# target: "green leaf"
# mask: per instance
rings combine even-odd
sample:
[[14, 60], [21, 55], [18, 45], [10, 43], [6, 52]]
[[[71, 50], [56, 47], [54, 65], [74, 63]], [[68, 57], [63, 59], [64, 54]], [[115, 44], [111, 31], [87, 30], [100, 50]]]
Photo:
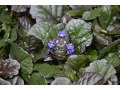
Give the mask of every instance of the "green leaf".
[[63, 65], [59, 65], [56, 67], [60, 67], [59, 68], [58, 72], [54, 75], [54, 78], [59, 77], [63, 77], [65, 74], [65, 70]]
[[99, 23], [97, 18], [93, 20], [93, 31], [95, 31], [99, 33], [103, 30], [102, 29], [99, 24]]
[[107, 60], [103, 59], [99, 60], [97, 60], [89, 64], [91, 65], [87, 67], [85, 71], [86, 72], [95, 72], [103, 76], [104, 80], [103, 84], [104, 83], [110, 78], [113, 77], [116, 73], [116, 71], [113, 66], [109, 63], [108, 62]]
[[92, 11], [87, 11], [83, 13], [82, 19], [85, 20], [91, 20], [96, 18], [100, 16], [102, 11], [101, 7], [99, 7], [97, 8]]
[[69, 10], [68, 12], [67, 10], [67, 15], [72, 16], [81, 16], [82, 15], [84, 11], [82, 10]]
[[107, 61], [108, 61], [115, 67], [120, 65], [120, 59], [118, 53], [119, 52], [111, 52], [113, 53], [108, 53], [110, 54], [106, 55], [106, 57], [105, 57]]
[[59, 73], [58, 70], [59, 72], [59, 67], [58, 67], [54, 65], [50, 65], [46, 63], [42, 64], [35, 64], [34, 66], [34, 70], [39, 72], [40, 74], [41, 75], [45, 77], [45, 78], [49, 78], [52, 77], [58, 73]]
[[3, 38], [5, 41], [6, 42], [9, 37], [11, 29], [8, 27], [7, 29], [6, 27], [5, 33], [3, 37]]
[[70, 85], [71, 84], [71, 80], [69, 78], [63, 77], [59, 77], [55, 78], [55, 79], [52, 83], [51, 81], [51, 85]]
[[75, 48], [75, 53], [81, 53], [85, 51], [85, 47], [91, 46], [90, 45], [92, 41], [93, 37], [93, 35], [91, 30], [91, 26], [87, 23], [84, 21], [80, 19], [71, 19], [66, 26], [66, 28], [65, 28], [69, 36], [70, 43], [71, 42], [74, 44]]
[[[42, 23], [37, 23], [33, 26], [31, 28], [28, 33], [28, 35], [33, 35], [39, 39], [42, 40], [43, 44], [47, 44], [49, 40], [51, 40], [55, 38], [56, 37], [59, 30], [58, 29], [54, 24], [47, 22], [40, 22]], [[54, 32], [54, 33], [53, 34], [53, 32]]]
[[12, 30], [10, 28], [6, 26], [5, 28], [5, 30], [6, 28], [5, 33], [2, 40], [0, 40], [0, 47], [2, 47], [8, 39], [10, 34], [10, 30]]
[[93, 61], [97, 59], [98, 55], [98, 51], [96, 50], [90, 49], [86, 51], [85, 54], [90, 60], [91, 61]]
[[116, 27], [110, 31], [107, 31], [107, 34], [114, 35], [120, 35], [120, 27]]
[[13, 44], [10, 48], [10, 54], [12, 58], [18, 60], [20, 62], [24, 60], [29, 57], [29, 54], [24, 50], [16, 44]]
[[5, 40], [3, 39], [1, 40], [0, 41], [0, 47], [1, 47], [5, 44]]
[[69, 78], [69, 79], [73, 81], [77, 80], [76, 71], [73, 70], [70, 66], [66, 65], [64, 65], [65, 71], [65, 76]]
[[111, 20], [112, 16], [111, 6], [107, 5], [105, 6], [103, 6], [102, 9], [101, 16], [99, 17], [99, 21], [102, 28], [105, 29], [107, 28]]
[[20, 63], [21, 67], [21, 71], [20, 69], [21, 76], [24, 80], [28, 81], [30, 77], [30, 73], [31, 74], [33, 70], [33, 66], [32, 59], [29, 57], [25, 59]]
[[100, 74], [91, 72], [86, 72], [84, 75], [80, 76], [80, 78], [76, 81], [73, 82], [73, 85], [103, 85], [104, 83], [103, 82], [103, 78]]
[[8, 81], [1, 78], [0, 79], [0, 85], [10, 85], [12, 84]]
[[47, 47], [45, 47], [41, 50], [43, 51], [37, 52], [39, 53], [34, 54], [33, 61], [34, 63], [40, 59], [43, 58], [49, 54], [49, 51]]
[[46, 83], [45, 78], [38, 73], [33, 73], [30, 77], [29, 84], [32, 85], [46, 85]]
[[96, 42], [100, 44], [101, 45], [108, 45], [112, 42], [110, 37], [103, 35], [102, 34], [95, 31], [93, 33], [95, 37]]
[[11, 19], [10, 15], [3, 15], [1, 16], [0, 17], [0, 22], [7, 24], [10, 24], [12, 21], [12, 17]]
[[105, 47], [101, 50], [100, 50], [98, 58], [99, 59], [103, 58], [104, 56], [108, 54], [113, 50], [117, 48], [118, 44], [120, 44], [120, 40], [118, 40], [120, 39], [116, 40], [106, 47]]
[[[119, 36], [120, 36], [120, 28], [119, 21], [116, 16], [113, 16], [111, 19], [111, 20], [106, 30], [108, 35], [112, 35], [112, 37], [116, 36], [114, 37]], [[116, 14], [116, 13], [115, 12], [115, 14]]]
[[17, 34], [16, 29], [12, 29], [10, 35], [10, 39], [7, 41], [11, 43], [17, 39]]
[[68, 59], [67, 58], [66, 65], [70, 66], [73, 70], [77, 71], [81, 68], [83, 68], [89, 65], [90, 62], [88, 58], [84, 55], [71, 55]]
[[47, 22], [45, 21], [50, 22], [55, 22], [55, 23], [60, 21], [63, 14], [63, 6], [59, 5], [32, 5], [30, 9], [30, 13], [35, 20], [36, 18], [36, 22]]

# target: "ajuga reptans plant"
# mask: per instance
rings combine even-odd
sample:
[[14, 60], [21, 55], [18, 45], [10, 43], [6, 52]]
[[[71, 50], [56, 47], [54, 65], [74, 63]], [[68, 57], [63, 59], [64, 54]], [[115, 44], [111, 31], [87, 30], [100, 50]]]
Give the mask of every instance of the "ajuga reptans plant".
[[120, 24], [120, 5], [113, 6], [115, 5], [56, 5], [27, 5], [29, 6], [23, 5], [2, 5], [0, 8], [0, 85], [116, 85], [120, 84]]

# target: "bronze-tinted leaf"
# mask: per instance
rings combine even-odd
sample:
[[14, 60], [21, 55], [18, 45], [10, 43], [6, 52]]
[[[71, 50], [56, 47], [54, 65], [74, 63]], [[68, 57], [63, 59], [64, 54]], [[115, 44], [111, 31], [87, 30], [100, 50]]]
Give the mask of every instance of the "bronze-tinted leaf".
[[12, 78], [13, 76], [18, 74], [19, 73], [20, 65], [17, 60], [13, 60], [12, 58], [7, 58], [9, 59], [3, 60], [0, 62], [0, 76], [4, 78]]

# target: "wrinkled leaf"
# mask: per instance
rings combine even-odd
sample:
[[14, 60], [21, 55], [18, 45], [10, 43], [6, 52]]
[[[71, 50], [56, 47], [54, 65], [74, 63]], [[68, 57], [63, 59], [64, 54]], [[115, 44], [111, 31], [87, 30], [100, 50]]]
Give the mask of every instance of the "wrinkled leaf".
[[91, 65], [87, 67], [85, 71], [86, 72], [95, 72], [103, 76], [104, 80], [104, 82], [102, 83], [104, 83], [111, 77], [113, 77], [116, 73], [116, 71], [112, 65], [113, 64], [108, 63], [108, 61], [104, 59], [100, 59], [102, 60], [97, 60], [89, 64]]
[[38, 52], [38, 53], [34, 55], [33, 61], [34, 63], [40, 59], [43, 58], [49, 54], [49, 51], [47, 47], [46, 47], [44, 48], [43, 48], [41, 52]]
[[105, 36], [95, 31], [93, 33], [95, 37], [97, 43], [99, 43], [101, 45], [108, 45], [112, 42], [110, 37]]
[[17, 76], [13, 77], [10, 81], [12, 85], [24, 85], [24, 81], [23, 80], [20, 76]]
[[120, 27], [116, 27], [110, 31], [107, 32], [107, 34], [114, 35], [120, 35]]
[[10, 24], [12, 21], [11, 17], [8, 15], [1, 15], [0, 18], [0, 22], [7, 24]]
[[0, 79], [0, 85], [10, 85], [12, 84], [8, 81], [1, 78]]
[[12, 58], [8, 58], [8, 59], [0, 61], [0, 76], [4, 78], [11, 78], [19, 73], [20, 65], [17, 60], [13, 60]]
[[31, 28], [31, 24], [29, 19], [26, 17], [21, 17], [17, 20], [19, 20], [20, 25], [22, 29], [29, 30]]
[[110, 78], [111, 85], [118, 85], [118, 80], [116, 75], [114, 75], [114, 76]]
[[85, 54], [90, 60], [91, 61], [93, 61], [97, 59], [98, 55], [98, 52], [99, 51], [90, 49], [86, 51]]
[[111, 20], [112, 15], [111, 6], [107, 5], [105, 6], [103, 6], [102, 9], [101, 16], [99, 17], [99, 21], [102, 28], [105, 29], [107, 28]]
[[33, 66], [32, 59], [29, 57], [25, 59], [20, 63], [21, 67], [21, 76], [24, 80], [28, 81], [30, 77], [30, 73], [31, 74], [33, 70]]
[[66, 65], [64, 66], [65, 70], [65, 76], [71, 80], [73, 81], [77, 80], [76, 71], [73, 70], [70, 66]]
[[120, 40], [118, 40], [120, 39], [116, 40], [106, 47], [105, 47], [101, 50], [100, 50], [98, 58], [99, 59], [103, 58], [104, 56], [108, 54], [113, 50], [117, 48], [118, 44], [120, 44]]
[[70, 79], [65, 77], [57, 77], [52, 83], [51, 81], [51, 85], [70, 85], [71, 83]]
[[71, 55], [68, 59], [67, 58], [66, 65], [70, 66], [73, 70], [77, 71], [81, 68], [83, 68], [89, 65], [90, 62], [88, 58], [84, 55]]
[[85, 47], [91, 46], [90, 45], [92, 41], [93, 37], [93, 35], [91, 30], [91, 26], [87, 23], [84, 21], [80, 19], [71, 19], [66, 26], [66, 30], [69, 36], [70, 43], [71, 42], [74, 44], [75, 48], [75, 53], [81, 53], [85, 51]]
[[86, 72], [85, 74], [81, 76], [78, 80], [73, 82], [74, 85], [103, 85], [104, 83], [103, 82], [103, 78], [100, 74], [91, 72]]
[[92, 11], [87, 11], [83, 13], [82, 19], [85, 20], [90, 20], [95, 19], [95, 18], [100, 16], [102, 11], [101, 7], [99, 7], [97, 8]]
[[18, 60], [20, 62], [24, 60], [29, 57], [29, 54], [24, 50], [16, 44], [13, 44], [10, 48], [10, 54], [12, 58]]
[[[53, 39], [57, 36], [58, 30], [57, 26], [56, 28], [54, 24], [47, 22], [41, 22], [43, 23], [38, 23], [32, 26], [28, 33], [28, 35], [33, 35], [39, 39], [42, 40], [43, 44], [49, 43], [48, 42], [48, 41]], [[54, 32], [54, 33], [53, 34], [53, 32]]]
[[49, 78], [54, 76], [55, 74], [59, 73], [58, 70], [59, 72], [59, 67], [58, 67], [54, 65], [50, 65], [46, 63], [44, 64], [35, 64], [34, 66], [34, 70], [39, 72], [40, 74], [41, 75], [45, 77], [45, 78]]
[[112, 52], [114, 53], [109, 53], [106, 57], [107, 62], [108, 61], [115, 67], [120, 65], [120, 58], [118, 54], [118, 52]]
[[[119, 21], [116, 16], [112, 16], [114, 17], [111, 17], [111, 20], [106, 30], [108, 35], [113, 35], [115, 36], [119, 35], [119, 28], [120, 26]], [[118, 34], [117, 35], [117, 33], [118, 33]]]
[[12, 10], [18, 12], [24, 12], [28, 9], [26, 8], [30, 8], [30, 6], [28, 5], [12, 5], [11, 11]]
[[33, 73], [30, 77], [29, 84], [32, 85], [46, 85], [46, 81], [45, 78], [38, 73]]
[[54, 78], [61, 77], [65, 76], [65, 73], [64, 64], [60, 64], [55, 67], [59, 68], [58, 72], [54, 75]]
[[98, 20], [97, 22], [97, 19], [95, 19], [93, 23], [94, 25], [94, 29], [93, 33], [95, 37], [95, 40], [98, 44], [103, 45], [108, 45], [113, 41], [111, 40], [112, 38], [108, 36], [105, 36], [105, 35], [100, 32], [102, 32], [106, 34], [108, 32], [104, 30], [100, 27]]
[[50, 22], [59, 22], [60, 21], [63, 14], [63, 6], [59, 5], [32, 5], [30, 9], [30, 13], [35, 20], [36, 18], [36, 22], [47, 22], [45, 21]]
[[101, 28], [97, 19], [94, 19], [93, 22], [93, 30], [96, 32], [100, 33], [102, 30], [102, 28]]
[[82, 15], [84, 11], [82, 10], [69, 10], [68, 12], [67, 10], [67, 15], [72, 16], [81, 16]]

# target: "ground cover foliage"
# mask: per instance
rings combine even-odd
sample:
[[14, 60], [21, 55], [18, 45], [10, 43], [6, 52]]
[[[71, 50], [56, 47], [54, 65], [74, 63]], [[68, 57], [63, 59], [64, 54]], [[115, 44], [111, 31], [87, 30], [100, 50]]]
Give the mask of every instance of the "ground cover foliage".
[[27, 6], [23, 5], [5, 5], [0, 7], [0, 85], [119, 85], [120, 83], [120, 38], [119, 40], [120, 34], [120, 6], [106, 5], [46, 5], [31, 5]]

